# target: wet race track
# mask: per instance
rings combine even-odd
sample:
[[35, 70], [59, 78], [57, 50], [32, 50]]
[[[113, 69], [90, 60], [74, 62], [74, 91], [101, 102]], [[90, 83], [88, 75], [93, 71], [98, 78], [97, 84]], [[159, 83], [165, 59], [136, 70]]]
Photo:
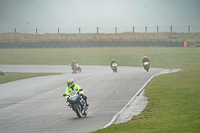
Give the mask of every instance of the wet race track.
[[[0, 133], [13, 132], [21, 133], [36, 132], [46, 132], [51, 133], [57, 132], [88, 133], [102, 128], [110, 122], [115, 114], [119, 112], [148, 80], [155, 74], [165, 70], [160, 68], [150, 68], [150, 72], [146, 72], [142, 67], [128, 67], [118, 66], [118, 72], [114, 74], [109, 66], [80, 66], [83, 71], [79, 74], [72, 74], [71, 66], [57, 65], [50, 66], [46, 65], [0, 65], [0, 70], [3, 72], [46, 72], [61, 73], [63, 74], [31, 78], [0, 84]], [[73, 78], [76, 84], [80, 85], [83, 89], [85, 94], [88, 98], [89, 109], [88, 110], [88, 116], [84, 118], [77, 118], [76, 114], [66, 105], [66, 99], [62, 96], [65, 92], [67, 79]]]

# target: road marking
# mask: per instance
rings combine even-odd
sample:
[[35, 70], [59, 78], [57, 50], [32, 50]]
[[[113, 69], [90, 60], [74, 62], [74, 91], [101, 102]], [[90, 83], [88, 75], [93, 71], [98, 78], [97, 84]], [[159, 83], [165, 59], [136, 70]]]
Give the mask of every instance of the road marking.
[[104, 128], [105, 128], [113, 124], [114, 122], [114, 120], [115, 122], [117, 118], [125, 109], [125, 108], [129, 106], [130, 104], [135, 98], [137, 96], [142, 92], [144, 88], [157, 74], [154, 74], [140, 89], [131, 99], [118, 113], [114, 115], [112, 119], [108, 124], [103, 127]]

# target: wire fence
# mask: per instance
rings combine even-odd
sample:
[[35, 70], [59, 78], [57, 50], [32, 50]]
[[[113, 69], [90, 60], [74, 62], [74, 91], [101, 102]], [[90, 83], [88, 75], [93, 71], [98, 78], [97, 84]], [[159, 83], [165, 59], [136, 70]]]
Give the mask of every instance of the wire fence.
[[102, 34], [122, 33], [128, 32], [141, 33], [164, 33], [162, 32], [169, 33], [191, 33], [200, 32], [200, 26], [134, 26], [132, 27], [87, 27], [69, 28], [13, 28], [15, 29], [9, 28], [0, 28], [0, 33], [18, 33], [37, 34], [82, 34], [87, 33], [98, 34]]

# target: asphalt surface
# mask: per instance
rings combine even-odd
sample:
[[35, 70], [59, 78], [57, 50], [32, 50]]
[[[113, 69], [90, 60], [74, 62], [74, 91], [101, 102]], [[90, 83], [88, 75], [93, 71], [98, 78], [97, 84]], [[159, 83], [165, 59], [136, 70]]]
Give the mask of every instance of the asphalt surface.
[[[72, 74], [71, 66], [57, 65], [50, 66], [48, 65], [0, 65], [0, 71], [5, 72], [44, 72], [61, 73], [63, 74], [31, 78], [0, 84], [0, 133], [8, 132], [23, 133], [36, 132], [51, 133], [58, 132], [60, 133], [65, 132], [78, 133], [76, 132], [85, 133], [95, 131], [102, 128], [110, 122], [115, 114], [119, 112], [137, 92], [154, 74], [159, 73], [165, 69], [158, 68], [150, 68], [150, 72], [146, 72], [142, 67], [130, 67], [118, 66], [118, 72], [114, 74], [109, 66], [81, 66], [82, 70], [81, 74]], [[61, 96], [65, 93], [67, 79], [73, 78], [76, 84], [80, 85], [84, 89], [84, 93], [88, 98], [89, 109], [88, 110], [88, 116], [84, 118], [77, 118], [76, 114], [67, 106], [66, 99]]]

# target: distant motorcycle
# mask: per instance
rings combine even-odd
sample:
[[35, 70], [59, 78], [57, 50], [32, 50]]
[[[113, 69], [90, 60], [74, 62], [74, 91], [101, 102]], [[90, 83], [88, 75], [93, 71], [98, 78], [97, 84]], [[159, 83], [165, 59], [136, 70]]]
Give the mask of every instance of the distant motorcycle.
[[117, 72], [117, 63], [113, 63], [112, 66], [112, 68], [113, 72]]
[[143, 65], [145, 70], [148, 72], [150, 67], [149, 66], [149, 62], [144, 62]]
[[80, 73], [81, 71], [80, 65], [78, 63], [74, 63], [74, 65], [72, 69], [73, 71], [73, 73]]
[[[77, 90], [73, 90], [69, 93], [68, 97], [69, 95], [68, 101], [70, 105], [70, 106], [72, 109], [76, 114], [78, 118], [84, 117], [87, 116], [88, 113], [87, 112], [88, 107], [87, 109], [86, 104], [85, 100], [81, 97], [83, 96], [80, 96], [79, 91], [81, 91], [83, 90], [81, 88], [78, 92]], [[66, 95], [67, 94], [63, 94], [64, 98]]]

